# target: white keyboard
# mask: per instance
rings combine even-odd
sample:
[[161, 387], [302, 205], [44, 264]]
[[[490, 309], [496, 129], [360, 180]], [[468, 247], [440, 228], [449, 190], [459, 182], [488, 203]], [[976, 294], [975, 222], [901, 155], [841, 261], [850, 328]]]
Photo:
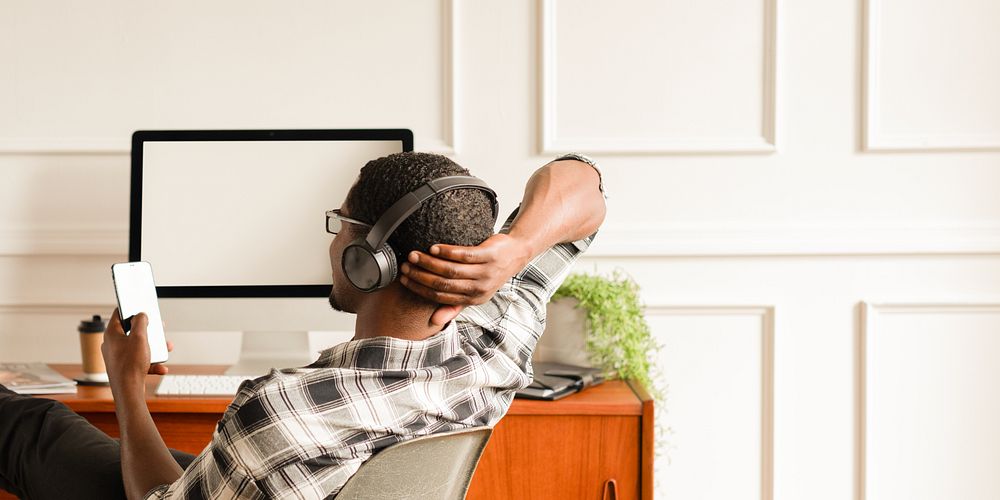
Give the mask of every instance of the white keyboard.
[[157, 396], [174, 395], [207, 395], [232, 396], [236, 394], [240, 385], [243, 381], [255, 378], [250, 376], [226, 375], [164, 375], [156, 391]]

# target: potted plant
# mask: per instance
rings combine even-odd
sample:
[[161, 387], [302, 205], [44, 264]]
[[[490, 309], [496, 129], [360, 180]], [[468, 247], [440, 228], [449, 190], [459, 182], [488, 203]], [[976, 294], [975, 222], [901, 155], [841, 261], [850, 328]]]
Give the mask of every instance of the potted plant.
[[632, 278], [616, 270], [610, 277], [584, 274], [571, 274], [556, 292], [548, 307], [547, 327], [536, 351], [535, 361], [549, 361], [601, 368], [611, 377], [638, 381], [644, 385], [656, 399], [662, 399], [662, 393], [654, 382], [654, 365], [652, 360], [658, 349], [644, 316], [641, 302], [638, 295], [639, 286]]

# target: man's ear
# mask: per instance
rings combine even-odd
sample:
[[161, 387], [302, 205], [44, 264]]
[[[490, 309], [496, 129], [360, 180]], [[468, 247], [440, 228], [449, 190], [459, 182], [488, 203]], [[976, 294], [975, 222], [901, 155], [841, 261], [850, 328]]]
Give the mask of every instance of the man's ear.
[[435, 310], [430, 319], [429, 325], [443, 330], [446, 324], [456, 318], [465, 306], [453, 305], [440, 305]]

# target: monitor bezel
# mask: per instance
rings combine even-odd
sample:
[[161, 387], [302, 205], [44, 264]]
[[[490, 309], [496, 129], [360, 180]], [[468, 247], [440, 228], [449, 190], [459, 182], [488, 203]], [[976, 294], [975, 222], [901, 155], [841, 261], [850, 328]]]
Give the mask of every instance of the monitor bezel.
[[[410, 129], [273, 129], [269, 130], [141, 130], [132, 134], [129, 233], [129, 261], [142, 261], [141, 252], [142, 176], [144, 142], [218, 141], [401, 141], [403, 151], [413, 151], [413, 135]], [[248, 285], [206, 286], [156, 286], [157, 294], [160, 298], [279, 298], [324, 297], [329, 296], [332, 284], [320, 285]]]

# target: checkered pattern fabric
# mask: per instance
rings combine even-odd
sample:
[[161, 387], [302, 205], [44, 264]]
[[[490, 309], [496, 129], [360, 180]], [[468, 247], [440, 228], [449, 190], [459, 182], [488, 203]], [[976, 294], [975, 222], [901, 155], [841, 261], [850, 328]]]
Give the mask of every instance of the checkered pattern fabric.
[[484, 305], [469, 307], [440, 333], [420, 342], [384, 337], [351, 341], [325, 350], [314, 364], [301, 368], [272, 371], [269, 375], [244, 383], [218, 424], [211, 442], [177, 481], [151, 490], [146, 498], [284, 498], [307, 499], [332, 497], [369, 457], [381, 449], [404, 440], [429, 434], [496, 424], [507, 411], [516, 390], [528, 385], [532, 378], [530, 357], [545, 324], [546, 303], [568, 274], [572, 265], [593, 240], [594, 235], [584, 240], [554, 246], [535, 259]]

